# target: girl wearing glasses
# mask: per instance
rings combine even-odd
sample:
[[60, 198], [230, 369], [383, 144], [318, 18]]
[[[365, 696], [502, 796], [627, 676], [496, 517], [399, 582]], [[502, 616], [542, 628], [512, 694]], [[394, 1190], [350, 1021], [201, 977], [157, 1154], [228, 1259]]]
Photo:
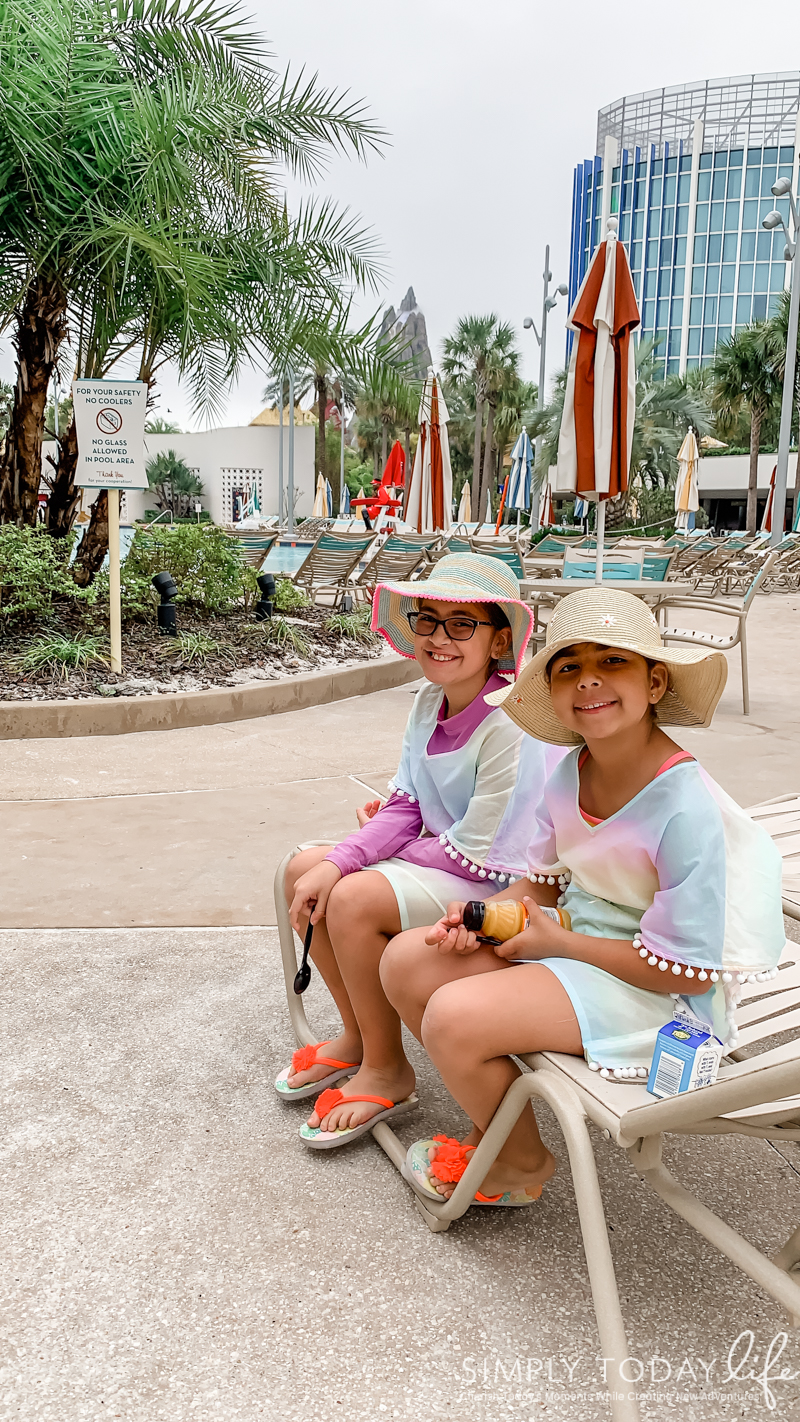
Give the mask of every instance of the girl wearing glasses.
[[451, 900], [488, 896], [525, 873], [525, 803], [532, 811], [560, 751], [528, 738], [513, 805], [508, 804], [517, 780], [521, 733], [503, 712], [486, 704], [486, 694], [509, 686], [503, 674], [518, 675], [533, 616], [520, 600], [517, 579], [500, 560], [469, 554], [442, 558], [428, 581], [378, 584], [371, 623], [401, 655], [416, 658], [426, 682], [415, 698], [388, 802], [355, 833], [330, 850], [315, 848], [298, 853], [288, 871], [287, 890], [293, 927], [303, 937], [309, 917], [315, 926], [311, 954], [335, 1001], [344, 1027], [336, 1039], [299, 1050], [275, 1084], [282, 1097], [293, 1099], [319, 1098], [300, 1137], [317, 1150], [347, 1144], [376, 1124], [415, 1107], [414, 1073], [403, 1052], [399, 1017], [382, 990], [379, 973], [380, 958], [389, 940], [401, 931], [439, 920]]

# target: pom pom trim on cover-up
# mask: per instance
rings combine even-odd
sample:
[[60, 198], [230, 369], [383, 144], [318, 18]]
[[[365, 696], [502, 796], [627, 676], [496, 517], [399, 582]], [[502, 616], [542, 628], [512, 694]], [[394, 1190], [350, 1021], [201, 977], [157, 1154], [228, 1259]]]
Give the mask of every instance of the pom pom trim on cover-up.
[[[644, 945], [641, 934], [637, 932], [632, 941], [632, 945], [641, 959], [662, 972], [670, 972], [673, 976], [701, 982], [722, 982], [725, 999], [725, 1013], [726, 1029], [723, 1045], [726, 1049], [734, 1049], [738, 1041], [738, 1028], [735, 1018], [735, 1012], [741, 998], [743, 987], [749, 983], [766, 983], [778, 976], [778, 967], [753, 971], [732, 970], [722, 967], [694, 966], [674, 960], [653, 952]], [[691, 996], [691, 986], [687, 990]]]

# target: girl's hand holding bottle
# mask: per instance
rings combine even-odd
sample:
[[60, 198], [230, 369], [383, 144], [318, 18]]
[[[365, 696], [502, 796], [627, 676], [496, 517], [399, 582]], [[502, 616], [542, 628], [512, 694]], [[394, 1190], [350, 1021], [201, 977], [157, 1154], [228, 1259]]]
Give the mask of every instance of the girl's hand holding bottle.
[[521, 899], [460, 902], [449, 903], [447, 914], [427, 931], [425, 942], [443, 952], [471, 953], [484, 944], [492, 946], [496, 956], [510, 960], [557, 956], [564, 951], [564, 932], [570, 928], [569, 918], [565, 911], [541, 906], [531, 897], [525, 896]]

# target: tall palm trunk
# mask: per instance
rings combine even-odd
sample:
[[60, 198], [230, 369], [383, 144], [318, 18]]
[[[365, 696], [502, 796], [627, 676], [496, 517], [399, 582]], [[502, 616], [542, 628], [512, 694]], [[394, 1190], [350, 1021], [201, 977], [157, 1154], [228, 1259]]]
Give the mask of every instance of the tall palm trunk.
[[78, 459], [78, 446], [74, 412], [64, 434], [59, 441], [57, 464], [52, 482], [47, 514], [47, 525], [49, 533], [55, 537], [64, 537], [72, 530], [82, 491], [74, 485]]
[[487, 490], [490, 490], [492, 485], [494, 458], [494, 405], [490, 399], [488, 406], [486, 437], [484, 454], [483, 473], [480, 489], [477, 517], [482, 520]]
[[89, 586], [101, 568], [108, 549], [108, 496], [106, 490], [100, 490], [92, 507], [90, 521], [87, 526], [80, 544], [73, 571], [73, 576], [78, 586], [85, 587]]
[[42, 448], [48, 388], [60, 346], [66, 335], [66, 294], [59, 278], [40, 274], [30, 284], [17, 319], [13, 340], [17, 362], [17, 376], [10, 422], [6, 437], [0, 474], [0, 522], [13, 522], [20, 526], [35, 526], [42, 469]]
[[481, 479], [481, 455], [484, 397], [482, 391], [479, 387], [476, 391], [476, 408], [472, 482], [472, 501], [476, 519], [479, 515], [477, 511], [479, 507]]
[[746, 518], [746, 529], [749, 534], [754, 535], [757, 530], [757, 493], [758, 459], [760, 444], [760, 436], [764, 412], [764, 407], [755, 403], [751, 408], [750, 458]]
[[317, 472], [322, 473], [323, 477], [327, 477], [326, 462], [325, 430], [326, 424], [325, 418], [327, 403], [327, 381], [325, 375], [317, 376], [314, 380], [317, 398], [317, 412], [318, 418], [316, 442], [316, 452]]
[[381, 448], [381, 475], [386, 465], [388, 454], [388, 423], [387, 419], [382, 417], [381, 423], [382, 425]]

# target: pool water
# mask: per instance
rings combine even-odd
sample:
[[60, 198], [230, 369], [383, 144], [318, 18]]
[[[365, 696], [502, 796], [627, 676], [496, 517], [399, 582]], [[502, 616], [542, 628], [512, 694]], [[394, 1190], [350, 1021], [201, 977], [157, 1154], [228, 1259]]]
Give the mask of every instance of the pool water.
[[294, 574], [300, 567], [307, 556], [309, 549], [313, 546], [311, 542], [296, 543], [287, 543], [277, 542], [270, 550], [261, 568], [262, 572]]

